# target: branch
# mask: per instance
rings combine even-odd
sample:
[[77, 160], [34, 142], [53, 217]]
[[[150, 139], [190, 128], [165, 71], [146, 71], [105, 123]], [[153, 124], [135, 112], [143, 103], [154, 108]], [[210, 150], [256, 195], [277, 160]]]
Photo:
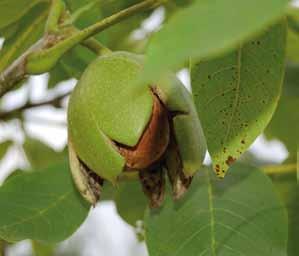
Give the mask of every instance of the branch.
[[43, 48], [45, 38], [43, 38], [40, 40], [31, 47], [22, 55], [18, 58], [7, 68], [1, 73], [0, 74], [0, 97], [10, 90], [13, 89], [16, 84], [26, 78], [27, 75], [25, 65], [26, 67], [26, 60], [27, 58], [30, 54]]
[[[45, 36], [33, 45], [18, 58], [6, 69], [0, 74], [0, 97], [10, 90], [19, 82], [26, 78], [27, 74], [26, 70], [27, 58], [33, 53], [49, 47], [58, 40], [52, 35]], [[64, 3], [60, 0], [52, 0], [52, 3], [46, 25], [46, 33], [57, 31], [58, 21], [61, 14], [64, 9]]]
[[88, 12], [91, 11], [92, 7], [93, 9], [97, 3], [98, 5], [98, 1], [91, 1], [91, 2], [77, 9], [71, 14], [68, 17], [63, 23], [62, 25], [64, 26], [67, 25], [71, 25], [75, 23], [82, 15], [83, 14]]
[[78, 32], [71, 35], [65, 39], [59, 42], [52, 47], [29, 55], [27, 59], [28, 63], [26, 65], [27, 72], [31, 74], [40, 74], [49, 71], [56, 64], [59, 59], [63, 54], [71, 49], [78, 44], [98, 33], [119, 22], [125, 19], [130, 17], [135, 14], [157, 5], [160, 1], [156, 0], [146, 0], [142, 2], [132, 6], [106, 18]]
[[[147, 0], [132, 6], [104, 19], [101, 21], [92, 25], [65, 38], [65, 35], [57, 33], [51, 34], [46, 33], [44, 37], [29, 49], [1, 74], [0, 72], [0, 97], [13, 88], [17, 83], [26, 78], [27, 75], [32, 74], [39, 74], [47, 72], [53, 68], [64, 53], [71, 49], [79, 43], [83, 42], [87, 39], [105, 29], [135, 14], [150, 8], [152, 8], [162, 4], [163, 0]], [[97, 46], [90, 40], [84, 43], [87, 46], [98, 53], [101, 52], [98, 44]], [[50, 28], [55, 28], [55, 22], [57, 22], [57, 14], [56, 11], [53, 15], [53, 20], [51, 17]]]
[[[97, 55], [102, 55], [111, 53], [112, 51], [108, 48], [100, 43], [98, 40], [93, 37], [90, 37], [84, 41], [80, 43], [81, 45], [87, 48], [93, 52]], [[80, 30], [73, 26], [70, 26], [69, 30], [72, 31], [72, 34], [75, 34], [80, 32]]]
[[71, 93], [72, 92], [67, 92], [54, 98], [40, 102], [34, 103], [29, 102], [29, 103], [24, 104], [24, 105], [12, 110], [4, 112], [0, 112], [0, 120], [6, 120], [14, 117], [19, 115], [22, 112], [26, 110], [30, 109], [47, 105], [53, 105], [55, 106], [60, 105], [61, 100], [63, 99]]
[[103, 45], [97, 40], [95, 38], [91, 37], [82, 42], [81, 44], [86, 47], [97, 55], [102, 55], [111, 53], [112, 51], [108, 48]]

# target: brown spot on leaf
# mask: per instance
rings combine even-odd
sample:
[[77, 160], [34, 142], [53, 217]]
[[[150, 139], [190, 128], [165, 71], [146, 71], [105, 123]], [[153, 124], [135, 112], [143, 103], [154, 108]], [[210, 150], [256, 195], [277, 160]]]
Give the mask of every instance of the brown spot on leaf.
[[245, 140], [244, 139], [240, 141], [242, 142], [240, 143], [245, 144]]
[[237, 159], [231, 156], [229, 156], [226, 161], [225, 161], [228, 166], [232, 165], [236, 160]]

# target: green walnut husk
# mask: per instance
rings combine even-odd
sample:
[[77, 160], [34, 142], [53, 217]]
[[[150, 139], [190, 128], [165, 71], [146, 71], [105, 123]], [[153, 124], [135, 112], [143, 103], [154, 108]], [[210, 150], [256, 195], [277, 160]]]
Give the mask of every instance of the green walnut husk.
[[71, 170], [76, 184], [82, 195], [93, 204], [98, 200], [104, 179], [116, 184], [120, 175], [124, 172], [134, 171], [138, 173], [145, 193], [149, 198], [151, 207], [159, 207], [163, 201], [166, 171], [172, 186], [174, 198], [180, 198], [188, 188], [195, 172], [200, 169], [206, 152], [206, 143], [198, 117], [190, 94], [174, 74], [168, 73], [151, 85], [138, 83], [143, 67], [143, 56], [122, 52], [115, 52], [111, 54], [99, 57], [87, 67], [70, 97], [68, 113], [69, 149], [70, 154]]

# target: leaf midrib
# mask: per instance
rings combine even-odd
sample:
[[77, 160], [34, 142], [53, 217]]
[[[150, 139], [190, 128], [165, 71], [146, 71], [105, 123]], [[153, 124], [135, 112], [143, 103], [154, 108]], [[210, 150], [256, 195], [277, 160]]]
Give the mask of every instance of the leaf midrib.
[[211, 250], [212, 256], [216, 256], [216, 239], [214, 233], [215, 235], [215, 215], [214, 211], [213, 194], [212, 185], [210, 175], [209, 173], [205, 174], [207, 175], [208, 193], [208, 201], [210, 216], [210, 229], [211, 235], [210, 233], [211, 241]]
[[241, 74], [241, 68], [242, 50], [242, 46], [240, 45], [238, 49], [237, 58], [237, 75], [236, 91], [236, 95], [233, 104], [230, 121], [228, 123], [226, 134], [223, 141], [224, 145], [226, 143], [231, 131], [233, 120], [234, 122], [234, 118], [236, 110], [240, 97], [240, 92]]

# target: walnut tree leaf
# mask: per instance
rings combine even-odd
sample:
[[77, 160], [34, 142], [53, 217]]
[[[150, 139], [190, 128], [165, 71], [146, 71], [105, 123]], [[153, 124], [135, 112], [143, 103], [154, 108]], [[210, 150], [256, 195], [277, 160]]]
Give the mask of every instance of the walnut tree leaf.
[[200, 0], [194, 2], [189, 6], [174, 14], [161, 30], [155, 34], [149, 45], [147, 53], [143, 79], [148, 80], [155, 78], [169, 68], [175, 68], [190, 57], [199, 59], [218, 56], [246, 41], [259, 33], [266, 27], [277, 22], [286, 12], [288, 0], [220, 0]]
[[69, 237], [82, 223], [85, 219], [89, 210], [89, 206], [77, 191], [73, 183], [67, 163], [56, 165], [48, 169], [29, 173], [23, 173], [11, 178], [0, 187], [0, 237], [7, 241], [14, 242], [26, 239], [31, 239], [39, 241], [52, 243], [61, 241]]
[[282, 22], [270, 28], [263, 34], [247, 43], [242, 45], [236, 50], [224, 56], [194, 64], [191, 69], [192, 88], [195, 102], [207, 141], [208, 149], [212, 159], [214, 168], [219, 177], [224, 177], [227, 170], [251, 144], [256, 138], [265, 128], [269, 122], [276, 108], [280, 95], [284, 72], [284, 65], [286, 38], [286, 24]]
[[288, 235], [287, 228], [287, 216], [285, 207], [281, 203], [270, 179], [261, 171], [252, 167], [238, 164], [234, 166], [225, 180], [218, 180], [210, 169], [201, 170], [195, 177], [190, 189], [184, 198], [175, 202], [168, 196], [162, 208], [147, 212], [145, 219], [146, 240], [150, 256], [215, 256], [234, 255], [251, 256], [255, 255], [272, 256], [286, 256]]

